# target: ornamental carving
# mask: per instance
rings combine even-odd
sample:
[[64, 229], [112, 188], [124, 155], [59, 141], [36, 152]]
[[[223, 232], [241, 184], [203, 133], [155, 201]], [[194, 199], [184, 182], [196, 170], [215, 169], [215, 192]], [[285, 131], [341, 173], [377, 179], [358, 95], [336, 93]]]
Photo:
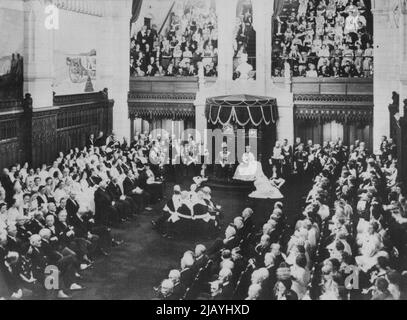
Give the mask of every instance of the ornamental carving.
[[84, 14], [96, 16], [100, 17], [104, 15], [104, 5], [103, 1], [76, 0], [52, 0], [53, 4], [58, 8], [64, 10], [71, 11]]
[[20, 100], [0, 100], [0, 110], [3, 111], [6, 109], [13, 109], [22, 108], [22, 101]]
[[150, 102], [146, 103], [138, 102], [129, 102], [129, 118], [133, 119], [138, 118], [146, 119], [146, 120], [155, 118], [168, 119], [172, 119], [177, 120], [195, 118], [195, 106], [191, 103], [160, 103]]
[[145, 93], [129, 92], [128, 97], [129, 100], [189, 100], [194, 101], [196, 98], [196, 93]]
[[363, 103], [368, 103], [373, 104], [373, 95], [346, 95], [326, 94], [294, 94], [294, 103], [301, 102], [321, 102], [344, 103], [356, 103], [354, 102]]
[[326, 122], [335, 121], [339, 123], [355, 123], [355, 122], [371, 124], [373, 121], [373, 107], [361, 107], [355, 106], [351, 107], [319, 106], [295, 106], [295, 116], [296, 120], [301, 120], [316, 121], [324, 123]]
[[57, 130], [57, 116], [55, 110], [51, 111], [40, 112], [33, 114], [32, 123], [32, 140], [34, 146], [44, 145], [45, 144], [50, 145], [54, 144], [56, 140]]
[[53, 100], [53, 102], [54, 106], [58, 106], [69, 105], [78, 104], [88, 102], [100, 103], [101, 101], [105, 101], [107, 100], [107, 96], [105, 92], [101, 91], [100, 92], [92, 93], [78, 94], [68, 95], [64, 95], [58, 96], [54, 95]]

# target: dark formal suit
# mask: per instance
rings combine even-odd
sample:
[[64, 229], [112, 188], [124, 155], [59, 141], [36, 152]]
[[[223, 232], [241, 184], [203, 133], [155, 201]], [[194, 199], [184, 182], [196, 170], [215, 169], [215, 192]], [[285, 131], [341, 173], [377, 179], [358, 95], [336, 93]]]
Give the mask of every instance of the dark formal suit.
[[23, 247], [23, 241], [18, 238], [14, 237], [12, 237], [8, 235], [7, 238], [7, 245], [6, 247], [9, 252], [12, 251], [17, 252], [21, 254]]
[[31, 252], [27, 254], [31, 261], [33, 270], [32, 268], [34, 278], [35, 278], [40, 281], [43, 281], [44, 277], [44, 271], [47, 265], [49, 264], [47, 256], [43, 250], [42, 248], [38, 248], [34, 247], [30, 247]]
[[6, 202], [10, 205], [14, 194], [13, 189], [13, 184], [9, 176], [5, 174], [2, 173], [0, 176], [0, 181], [2, 185], [6, 192]]
[[[134, 200], [136, 207], [136, 209], [138, 213], [142, 213], [148, 203], [149, 199], [149, 194], [144, 190], [140, 187], [140, 183], [139, 183], [138, 179], [131, 179], [127, 177], [126, 177], [123, 182], [123, 186], [124, 194], [129, 197], [130, 197]], [[142, 192], [141, 194], [133, 193], [133, 190], [137, 188], [139, 188], [143, 191]]]
[[200, 256], [202, 257], [197, 258], [192, 268], [193, 272], [196, 274], [198, 273], [200, 269], [206, 267], [207, 264], [209, 260], [209, 257], [206, 255]]
[[234, 286], [232, 282], [228, 281], [229, 282], [224, 283], [222, 288], [221, 297], [222, 297], [221, 300], [231, 300], [233, 297], [234, 290]]
[[76, 214], [79, 210], [80, 206], [78, 202], [77, 201], [70, 198], [69, 198], [66, 203], [66, 209], [68, 216], [69, 220], [70, 219], [76, 215]]
[[273, 265], [265, 268], [269, 271], [269, 278], [265, 281], [263, 282], [262, 287], [262, 291], [260, 297], [261, 300], [272, 300], [273, 298], [274, 291], [274, 287], [277, 281], [277, 274], [276, 276], [277, 267]]
[[100, 148], [102, 146], [106, 145], [106, 139], [103, 135], [102, 137], [98, 137], [95, 142], [94, 145], [95, 147], [99, 147]]
[[44, 204], [48, 204], [48, 199], [44, 194], [43, 196], [39, 195], [37, 198], [38, 207], [40, 207]]
[[73, 241], [74, 237], [75, 236], [68, 236], [67, 233], [71, 231], [71, 230], [70, 226], [66, 223], [63, 223], [59, 221], [56, 221], [55, 224], [55, 233], [58, 238], [61, 245], [63, 246], [67, 246], [69, 247], [71, 241]]
[[59, 240], [62, 246], [65, 246], [74, 251], [78, 256], [78, 257], [82, 258], [95, 250], [95, 246], [92, 242], [85, 238], [81, 238], [76, 236], [76, 234], [70, 234], [68, 237], [68, 233], [69, 233], [73, 227], [68, 224], [57, 221], [55, 225], [56, 231], [58, 235]]
[[38, 234], [41, 229], [45, 228], [45, 226], [43, 222], [36, 219], [33, 219], [28, 225], [27, 229], [33, 234]]
[[193, 270], [190, 268], [186, 268], [182, 270], [181, 269], [181, 274], [180, 281], [181, 285], [185, 287], [186, 288], [190, 287], [195, 277], [194, 274]]
[[105, 190], [98, 188], [95, 192], [94, 197], [95, 195], [95, 218], [96, 224], [105, 226], [109, 225], [112, 221], [117, 223], [120, 219], [121, 212], [118, 211], [117, 208], [113, 207], [112, 204], [113, 199], [109, 193]]
[[88, 138], [86, 143], [86, 147], [89, 148], [90, 148], [90, 147], [95, 145], [95, 140], [90, 138]]
[[21, 239], [23, 242], [27, 242], [33, 233], [24, 225], [18, 225], [16, 226], [17, 230], [17, 238]]
[[41, 246], [42, 251], [47, 258], [48, 262], [58, 267], [61, 272], [63, 283], [63, 285], [68, 286], [75, 282], [75, 277], [76, 269], [78, 262], [74, 254], [68, 254], [64, 255], [59, 251], [57, 249], [54, 244], [43, 239]]
[[123, 200], [120, 199], [123, 195], [123, 193], [119, 185], [112, 182], [110, 182], [106, 190], [109, 193], [113, 200], [118, 205], [123, 207], [125, 217], [126, 216], [131, 216], [134, 212], [135, 214], [136, 206], [133, 200], [129, 197], [127, 197]]

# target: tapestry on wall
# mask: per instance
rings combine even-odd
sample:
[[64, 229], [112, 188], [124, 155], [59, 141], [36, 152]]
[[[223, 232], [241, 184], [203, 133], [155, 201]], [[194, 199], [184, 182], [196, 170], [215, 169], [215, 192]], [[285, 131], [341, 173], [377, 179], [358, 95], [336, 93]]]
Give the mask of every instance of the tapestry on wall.
[[93, 49], [86, 53], [71, 54], [60, 52], [56, 52], [56, 71], [55, 69], [56, 75], [54, 82], [54, 90], [59, 92], [64, 91], [71, 93], [94, 92], [94, 84], [96, 80], [96, 50]]

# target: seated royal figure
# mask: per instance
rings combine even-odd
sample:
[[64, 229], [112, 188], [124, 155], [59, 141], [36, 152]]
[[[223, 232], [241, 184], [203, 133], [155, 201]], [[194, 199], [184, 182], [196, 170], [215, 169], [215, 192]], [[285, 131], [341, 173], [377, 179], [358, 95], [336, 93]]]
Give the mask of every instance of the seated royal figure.
[[264, 175], [262, 169], [260, 162], [256, 161], [254, 154], [250, 151], [250, 146], [246, 146], [246, 151], [242, 156], [241, 162], [237, 168], [235, 174], [233, 178], [234, 180], [247, 181], [255, 181], [256, 177]]

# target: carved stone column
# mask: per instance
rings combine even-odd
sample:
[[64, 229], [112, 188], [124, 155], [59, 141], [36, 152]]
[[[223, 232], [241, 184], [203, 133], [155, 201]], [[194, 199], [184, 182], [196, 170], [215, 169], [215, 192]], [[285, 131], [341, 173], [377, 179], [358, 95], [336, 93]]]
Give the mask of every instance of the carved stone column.
[[[400, 94], [400, 98], [402, 102], [407, 98], [407, 38], [406, 40], [407, 34], [407, 1], [400, 1], [399, 24], [399, 31], [400, 53], [400, 90], [399, 88]], [[400, 108], [400, 116], [403, 117], [405, 116], [405, 112], [404, 108]]]
[[35, 167], [43, 163], [50, 163], [56, 155], [57, 119], [57, 108], [53, 108], [53, 92], [52, 87], [54, 75], [54, 34], [55, 30], [46, 26], [45, 22], [48, 14], [45, 12], [45, 8], [50, 2], [43, 0], [24, 1], [24, 92], [29, 93], [24, 100], [25, 112], [25, 120], [27, 127], [26, 139], [24, 144], [28, 151], [25, 158]]
[[217, 0], [216, 5], [218, 21], [218, 28], [219, 32], [218, 39], [218, 76], [219, 82], [229, 81], [232, 80], [233, 72], [233, 57], [234, 53], [233, 46], [234, 39], [233, 35], [233, 31], [235, 27], [236, 19], [236, 12], [237, 0]]
[[393, 9], [391, 5], [392, 1], [375, 1], [373, 10], [374, 20], [374, 130], [373, 139], [374, 145], [373, 152], [378, 151], [382, 135], [389, 136], [390, 132], [390, 124], [387, 107], [391, 102], [392, 92], [399, 88], [400, 71], [399, 54], [399, 31], [393, 20]]
[[105, 49], [109, 54], [104, 56], [106, 66], [110, 65], [110, 69], [104, 74], [104, 83], [111, 72], [111, 80], [109, 86], [109, 95], [115, 102], [113, 121], [113, 131], [120, 137], [130, 138], [130, 120], [128, 116], [128, 108], [129, 76], [130, 44], [130, 24], [132, 0], [110, 0], [105, 3], [109, 6], [110, 10], [106, 10], [107, 17], [107, 24], [106, 29], [110, 29], [109, 35], [106, 40]]
[[33, 109], [50, 107], [53, 105], [52, 100], [52, 86], [54, 74], [54, 65], [53, 61], [54, 45], [54, 32], [58, 32], [53, 29], [46, 29], [45, 22], [47, 16], [45, 9], [47, 2], [43, 0], [33, 0], [24, 2], [24, 83], [24, 92], [29, 92], [33, 100]]
[[257, 85], [262, 87], [262, 91], [266, 91], [267, 84], [271, 77], [271, 61], [272, 39], [272, 26], [271, 26], [273, 10], [274, 0], [252, 0], [253, 10], [253, 22], [256, 33], [256, 79]]

